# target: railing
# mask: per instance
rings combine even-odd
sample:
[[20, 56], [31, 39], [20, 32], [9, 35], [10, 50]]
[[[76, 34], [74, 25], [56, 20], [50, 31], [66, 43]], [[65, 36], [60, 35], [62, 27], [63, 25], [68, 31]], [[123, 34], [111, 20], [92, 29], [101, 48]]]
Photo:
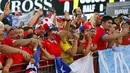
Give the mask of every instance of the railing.
[[[38, 68], [38, 73], [55, 73], [55, 66], [54, 66], [54, 63], [53, 64], [48, 64], [43, 66], [39, 66], [39, 68]], [[29, 65], [25, 63], [21, 63], [21, 64], [14, 64], [14, 65], [12, 65], [12, 67], [16, 67], [17, 66]], [[25, 72], [26, 68], [24, 68], [24, 70], [19, 70], [20, 71], [10, 72], [10, 73], [24, 73]], [[95, 60], [97, 60], [97, 56], [94, 56], [94, 65], [96, 63]], [[82, 54], [76, 54], [74, 57], [82, 56]], [[60, 58], [68, 58], [70, 56], [60, 57]], [[40, 60], [40, 63], [45, 61], [46, 62], [45, 60]], [[97, 69], [96, 69], [96, 72], [95, 73], [99, 73], [97, 72]], [[97, 68], [97, 67], [96, 68]]]

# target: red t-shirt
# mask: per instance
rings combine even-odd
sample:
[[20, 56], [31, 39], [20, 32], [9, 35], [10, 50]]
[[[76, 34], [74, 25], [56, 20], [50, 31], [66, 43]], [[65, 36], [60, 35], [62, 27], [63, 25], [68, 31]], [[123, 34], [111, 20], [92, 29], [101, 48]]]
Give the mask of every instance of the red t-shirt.
[[[13, 59], [13, 64], [15, 64], [22, 63], [23, 59], [23, 56], [20, 54], [5, 54], [9, 56], [8, 57]], [[13, 38], [8, 37], [6, 38], [2, 41], [2, 45], [3, 44], [13, 47], [13, 44], [15, 40], [11, 39]], [[19, 45], [18, 47], [15, 47], [19, 49], [20, 49]]]
[[[86, 48], [88, 44], [88, 41], [86, 39], [86, 41], [82, 43], [79, 41], [78, 42], [78, 47], [79, 47], [81, 43], [83, 47], [83, 49], [87, 49]], [[74, 58], [73, 56], [74, 60], [76, 60], [83, 57], [83, 55], [79, 56], [74, 56]]]
[[57, 44], [60, 44], [60, 41], [61, 39], [59, 35], [56, 35], [56, 40]]
[[[13, 60], [13, 64], [19, 64], [23, 62], [23, 56], [20, 54], [5, 54], [8, 58], [12, 58]], [[2, 40], [2, 44], [3, 44], [13, 47], [14, 40], [12, 38], [8, 37], [6, 38], [4, 38], [3, 42]], [[16, 67], [11, 67], [10, 69], [10, 73], [12, 71], [21, 70], [22, 68], [22, 66], [14, 66]], [[15, 47], [19, 49], [21, 48], [19, 47]]]
[[96, 29], [96, 34], [94, 38], [92, 39], [93, 43], [97, 44], [97, 50], [103, 50], [107, 48], [107, 41], [103, 40], [102, 39], [104, 35], [107, 35], [107, 32], [101, 27], [100, 27]]
[[[43, 41], [43, 48], [45, 49], [51, 54], [57, 57], [60, 57], [61, 55], [61, 49], [59, 44], [59, 40], [51, 41], [49, 41], [49, 40], [45, 38]], [[57, 38], [58, 38], [58, 37], [57, 36]]]
[[83, 49], [87, 49], [86, 48], [88, 44], [88, 41], [86, 39], [86, 41], [82, 43], [79, 41], [78, 42], [78, 47], [79, 47], [81, 43], [83, 45]]
[[22, 51], [23, 50], [27, 52], [31, 55], [33, 54], [33, 50], [27, 46], [23, 46], [25, 47], [22, 47]]
[[9, 37], [6, 38], [4, 38], [4, 41], [3, 39], [2, 44], [8, 45], [9, 46], [13, 46], [13, 42], [16, 41]]
[[[61, 55], [61, 49], [59, 44], [60, 40], [60, 36], [57, 35], [56, 38], [57, 39], [53, 41], [49, 41], [46, 37], [43, 41], [43, 49], [46, 49], [48, 53], [55, 56], [56, 57], [60, 57]], [[48, 65], [49, 64], [53, 64], [53, 62], [55, 61], [51, 60], [46, 61], [48, 60], [45, 61], [40, 63], [40, 66]]]
[[130, 43], [130, 35], [128, 35], [124, 37], [123, 40], [122, 45], [129, 45]]

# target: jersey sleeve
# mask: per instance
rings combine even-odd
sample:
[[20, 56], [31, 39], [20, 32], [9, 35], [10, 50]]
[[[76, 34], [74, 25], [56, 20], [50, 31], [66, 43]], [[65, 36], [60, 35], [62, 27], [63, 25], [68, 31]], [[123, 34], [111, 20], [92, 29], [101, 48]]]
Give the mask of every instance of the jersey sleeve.
[[13, 46], [13, 43], [16, 41], [10, 38], [6, 38], [2, 41], [2, 45], [3, 44], [10, 46]]
[[97, 29], [96, 32], [96, 34], [94, 38], [92, 39], [93, 43], [97, 44], [99, 40], [103, 40], [101, 39], [106, 35], [108, 34], [106, 33], [105, 32], [103, 29]]

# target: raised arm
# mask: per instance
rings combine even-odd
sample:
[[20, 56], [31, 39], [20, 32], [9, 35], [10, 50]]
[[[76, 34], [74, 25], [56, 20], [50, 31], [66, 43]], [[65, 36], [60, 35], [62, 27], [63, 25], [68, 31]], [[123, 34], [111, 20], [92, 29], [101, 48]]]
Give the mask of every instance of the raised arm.
[[57, 25], [56, 22], [56, 13], [54, 13], [53, 15], [52, 13], [51, 20], [52, 22]]
[[[75, 56], [76, 53], [77, 53], [78, 39], [79, 38], [79, 34], [78, 33], [75, 33], [75, 35], [74, 35], [74, 41], [72, 42], [72, 45], [70, 46], [70, 44], [67, 42], [67, 40], [64, 40], [60, 42], [60, 46], [61, 46], [61, 48], [65, 53], [67, 53], [68, 55], [70, 55], [70, 56]], [[72, 47], [71, 47], [72, 46]]]
[[0, 21], [2, 21], [4, 17], [7, 17], [5, 16], [11, 13], [10, 7], [10, 3], [8, 1], [5, 5], [4, 10], [4, 14], [3, 12], [0, 16]]
[[39, 9], [38, 12], [35, 13], [34, 16], [32, 16], [29, 20], [27, 24], [30, 26], [33, 26], [35, 23], [43, 13], [43, 10], [41, 9]]
[[71, 24], [70, 19], [69, 13], [66, 11], [65, 10], [64, 14], [66, 21], [66, 23], [65, 30], [69, 31], [70, 25]]
[[83, 54], [86, 55], [89, 53], [91, 48], [92, 48], [93, 42], [92, 44], [92, 39], [88, 33], [87, 32], [86, 39], [88, 40], [88, 44], [85, 44], [88, 46], [84, 49], [82, 49]]

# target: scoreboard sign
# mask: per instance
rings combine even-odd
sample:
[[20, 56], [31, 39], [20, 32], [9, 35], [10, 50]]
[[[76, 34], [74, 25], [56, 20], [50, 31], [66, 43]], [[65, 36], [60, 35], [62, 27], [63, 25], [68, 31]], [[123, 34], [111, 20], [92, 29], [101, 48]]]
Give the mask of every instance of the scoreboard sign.
[[[27, 13], [33, 10], [36, 10], [37, 12], [38, 8], [41, 8], [45, 11], [49, 10], [47, 9], [50, 8], [54, 7], [56, 10], [58, 15], [62, 15], [65, 9], [66, 10], [69, 12], [71, 12], [72, 8], [73, 8], [72, 3], [74, 1], [70, 0], [10, 0], [11, 6], [10, 5], [12, 12], [14, 12], [21, 11], [25, 13]], [[1, 9], [0, 10], [3, 11], [5, 4], [8, 0], [0, 0], [0, 7]]]
[[107, 4], [107, 8], [106, 12], [107, 14], [112, 16], [116, 16], [121, 13], [125, 14], [129, 14], [130, 12], [130, 1], [126, 2], [124, 2], [120, 3], [122, 2], [113, 3], [109, 3]]
[[[75, 4], [73, 0], [10, 0], [12, 12], [15, 12], [20, 10], [21, 11], [26, 13], [31, 11], [34, 10], [38, 10], [36, 9], [41, 8], [45, 11], [49, 10], [47, 9], [53, 7], [56, 9], [58, 15], [63, 15], [63, 11], [66, 10], [71, 13], [72, 13], [73, 8], [74, 4]], [[78, 6], [83, 10], [83, 13], [90, 13], [94, 12], [95, 9], [99, 9], [96, 11], [101, 12], [103, 11], [105, 6], [106, 6], [106, 0], [75, 0], [78, 2]], [[8, 1], [6, 0], [0, 0], [1, 10], [3, 11], [5, 3]]]
[[[11, 4], [11, 7], [10, 5], [12, 12], [22, 11], [23, 13], [27, 13], [33, 10], [36, 10], [37, 12], [38, 8], [42, 8], [44, 11], [45, 14], [49, 7], [50, 8], [54, 7], [54, 8], [56, 11], [57, 15], [63, 15], [65, 10], [67, 10], [71, 15], [72, 13], [73, 8], [75, 8], [75, 6], [78, 7], [80, 7], [85, 15], [86, 14], [87, 14], [95, 12], [95, 11], [101, 13], [105, 11], [106, 10], [106, 6], [107, 2], [110, 2], [111, 0], [9, 0]], [[8, 0], [0, 0], [0, 12], [3, 11], [5, 4]], [[128, 1], [126, 0], [112, 0], [112, 1], [116, 2], [123, 1]]]
[[91, 13], [95, 12], [95, 11], [100, 13], [104, 11], [106, 7], [107, 0], [80, 0], [79, 5], [79, 7], [81, 7], [83, 11], [83, 13]]

